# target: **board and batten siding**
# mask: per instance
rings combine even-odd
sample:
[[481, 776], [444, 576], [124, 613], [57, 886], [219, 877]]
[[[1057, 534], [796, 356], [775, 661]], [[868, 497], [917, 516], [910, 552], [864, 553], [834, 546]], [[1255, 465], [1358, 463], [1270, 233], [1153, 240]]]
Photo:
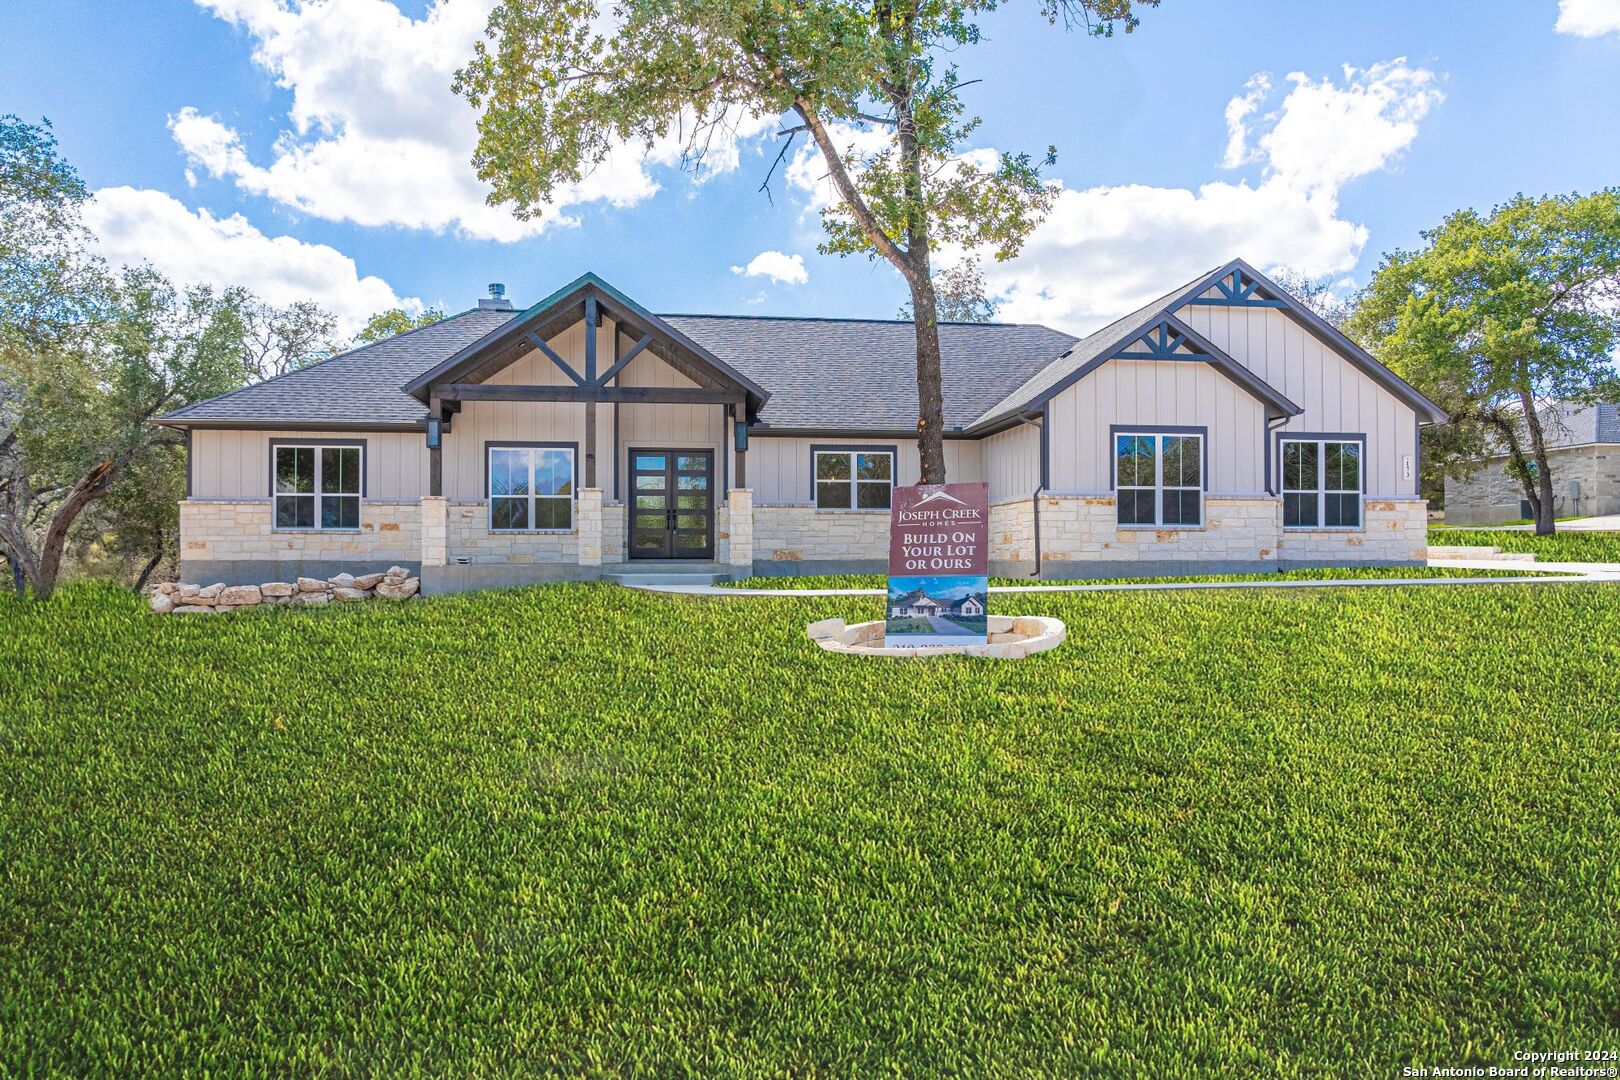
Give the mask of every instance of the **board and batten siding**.
[[199, 499], [259, 501], [270, 498], [270, 444], [275, 441], [305, 441], [330, 439], [336, 442], [365, 441], [365, 494], [371, 500], [415, 500], [428, 492], [429, 460], [422, 432], [199, 429], [191, 431], [191, 497]]
[[1039, 428], [1028, 424], [1021, 424], [983, 439], [984, 468], [985, 478], [989, 484], [989, 497], [992, 504], [1032, 497], [1041, 480], [1041, 434]]
[[[1366, 434], [1367, 496], [1411, 498], [1417, 494], [1417, 419], [1412, 409], [1288, 315], [1276, 309], [1189, 305], [1177, 310], [1177, 316], [1306, 411], [1282, 425], [1282, 431]], [[1404, 458], [1412, 461], [1411, 477], [1403, 479]], [[1203, 295], [1217, 295], [1213, 289]]]
[[[750, 433], [747, 457], [747, 481], [754, 494], [754, 505], [809, 505], [815, 501], [811, 485], [811, 446], [894, 446], [898, 452], [896, 484], [900, 486], [916, 485], [920, 477], [920, 458], [915, 439], [898, 439], [878, 435], [867, 437], [768, 436], [755, 431]], [[983, 446], [979, 442], [947, 439], [943, 444], [948, 481], [954, 483], [983, 482]]]
[[[729, 428], [725, 405], [687, 403], [618, 404], [619, 445], [618, 474], [622, 485], [627, 474], [629, 451], [634, 448], [703, 449], [714, 451], [712, 486], [717, 506], [725, 500], [721, 485], [730, 474], [731, 463], [723, 459]], [[629, 387], [694, 388], [700, 385], [645, 350], [616, 379], [614, 384]], [[599, 406], [598, 425], [612, 425], [615, 406]], [[611, 459], [605, 459], [609, 472], [602, 472], [605, 463], [599, 461], [599, 480], [605, 491], [611, 487]], [[635, 342], [622, 339], [620, 348], [627, 351]], [[608, 497], [617, 500], [618, 494], [610, 491]]]
[[1050, 403], [1050, 489], [1059, 493], [1096, 494], [1110, 491], [1114, 465], [1110, 427], [1198, 427], [1207, 429], [1208, 493], [1219, 496], [1254, 496], [1265, 492], [1265, 406], [1205, 362], [1112, 360], [1057, 395]]

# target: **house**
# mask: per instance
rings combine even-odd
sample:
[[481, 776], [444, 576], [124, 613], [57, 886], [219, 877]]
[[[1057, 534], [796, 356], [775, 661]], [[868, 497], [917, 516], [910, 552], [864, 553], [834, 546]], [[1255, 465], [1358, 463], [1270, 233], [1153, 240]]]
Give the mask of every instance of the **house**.
[[923, 589], [917, 588], [899, 598], [891, 605], [890, 617], [921, 616], [935, 616], [946, 612], [941, 604], [929, 597]]
[[970, 594], [961, 598], [949, 607], [946, 613], [967, 618], [974, 618], [984, 615], [986, 611], [985, 603], [980, 596]]
[[[1620, 404], [1577, 405], [1569, 402], [1551, 402], [1539, 411], [1548, 447], [1548, 460], [1554, 491], [1554, 513], [1558, 516], [1620, 515]], [[1447, 524], [1481, 525], [1534, 517], [1520, 481], [1507, 472], [1508, 455], [1500, 452], [1480, 461], [1478, 470], [1465, 479], [1445, 481], [1445, 513]]]
[[[884, 570], [891, 486], [918, 480], [913, 326], [903, 321], [656, 314], [590, 273], [522, 311], [497, 296], [433, 324], [171, 414], [159, 421], [187, 433], [189, 493], [180, 508], [182, 575], [186, 580], [249, 582], [403, 565], [420, 572], [427, 592], [600, 575], [666, 559], [713, 564], [732, 575]], [[1425, 507], [1417, 488], [1418, 426], [1444, 419], [1440, 409], [1247, 264], [1238, 259], [1208, 272], [1082, 339], [1032, 324], [943, 324], [946, 468], [952, 480], [989, 483], [993, 573], [1064, 577], [1419, 561], [1425, 549]]]

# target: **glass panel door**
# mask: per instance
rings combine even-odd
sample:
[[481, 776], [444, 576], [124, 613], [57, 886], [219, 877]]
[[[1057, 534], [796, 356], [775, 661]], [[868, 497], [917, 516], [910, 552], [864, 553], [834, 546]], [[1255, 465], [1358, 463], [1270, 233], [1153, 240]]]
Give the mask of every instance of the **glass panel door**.
[[713, 557], [714, 488], [712, 451], [631, 450], [629, 474], [630, 557], [645, 559], [709, 559]]

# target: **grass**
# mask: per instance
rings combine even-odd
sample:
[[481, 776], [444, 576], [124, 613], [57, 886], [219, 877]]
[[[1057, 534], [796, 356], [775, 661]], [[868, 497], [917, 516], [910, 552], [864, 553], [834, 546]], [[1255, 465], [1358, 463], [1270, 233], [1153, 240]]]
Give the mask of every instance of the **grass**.
[[[1314, 568], [1252, 573], [1191, 575], [1146, 575], [1070, 580], [1023, 577], [991, 577], [990, 586], [1018, 586], [1206, 582], [1464, 577], [1512, 577], [1537, 576], [1540, 572], [1522, 567], [1478, 570], [1437, 567], [1363, 567]], [[790, 590], [842, 589], [883, 589], [888, 579], [882, 574], [834, 574], [791, 577], [752, 577], [732, 582], [717, 582], [721, 587]]]
[[991, 609], [1065, 618], [1071, 643], [1027, 661], [872, 661], [826, 654], [802, 636], [811, 618], [879, 618], [879, 597], [702, 600], [575, 584], [388, 605], [157, 619], [120, 591], [75, 587], [42, 607], [0, 607], [0, 1073], [567, 1074], [1398, 1075], [1401, 1064], [1510, 1064], [1514, 1050], [1613, 1047], [1620, 1036], [1620, 723], [1620, 603], [1609, 585], [996, 596]]
[[1550, 536], [1540, 537], [1529, 531], [1480, 529], [1457, 527], [1431, 528], [1428, 539], [1431, 544], [1449, 546], [1495, 546], [1506, 552], [1534, 552], [1542, 561], [1620, 562], [1620, 533], [1592, 531], [1559, 531]]

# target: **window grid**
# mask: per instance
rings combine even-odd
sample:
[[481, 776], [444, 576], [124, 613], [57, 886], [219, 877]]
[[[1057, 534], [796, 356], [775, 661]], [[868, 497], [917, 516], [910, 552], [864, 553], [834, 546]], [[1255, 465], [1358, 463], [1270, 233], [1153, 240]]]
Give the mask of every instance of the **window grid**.
[[894, 454], [886, 450], [865, 450], [833, 451], [817, 450], [815, 454], [815, 504], [818, 509], [869, 511], [888, 511], [891, 506], [891, 495], [894, 482]]
[[486, 493], [489, 509], [489, 530], [499, 532], [567, 532], [572, 530], [575, 454], [573, 447], [536, 447], [492, 444], [487, 447], [487, 474]]
[[1124, 431], [1115, 433], [1114, 440], [1117, 523], [1124, 526], [1185, 528], [1202, 526], [1203, 456], [1203, 435], [1195, 433], [1157, 433]]
[[277, 530], [308, 530], [353, 531], [360, 529], [359, 512], [363, 488], [363, 447], [351, 444], [300, 443], [296, 444], [272, 444], [272, 480], [273, 528]]
[[1358, 440], [1312, 439], [1282, 439], [1280, 449], [1285, 529], [1358, 529], [1362, 527], [1363, 443]]

